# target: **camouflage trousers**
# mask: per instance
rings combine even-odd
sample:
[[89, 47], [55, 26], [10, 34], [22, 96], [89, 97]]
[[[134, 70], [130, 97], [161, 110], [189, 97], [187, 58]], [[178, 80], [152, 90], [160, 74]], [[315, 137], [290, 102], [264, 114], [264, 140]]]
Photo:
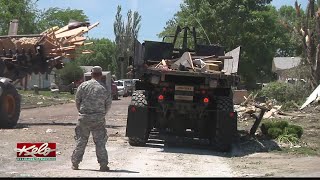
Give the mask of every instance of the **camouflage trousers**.
[[91, 132], [92, 134], [96, 149], [96, 154], [98, 162], [98, 163], [103, 164], [108, 164], [108, 156], [106, 148], [107, 134], [106, 135], [107, 132], [105, 126], [105, 119], [94, 122], [92, 121], [85, 121], [87, 120], [80, 117], [77, 125], [75, 129], [75, 133], [76, 147], [72, 154], [71, 159], [72, 163], [77, 164], [78, 164], [82, 161], [86, 146]]

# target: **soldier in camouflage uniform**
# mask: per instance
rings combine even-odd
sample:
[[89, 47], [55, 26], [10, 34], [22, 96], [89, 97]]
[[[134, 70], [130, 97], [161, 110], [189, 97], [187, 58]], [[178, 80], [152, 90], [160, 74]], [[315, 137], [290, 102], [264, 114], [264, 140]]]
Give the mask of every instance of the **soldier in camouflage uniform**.
[[96, 146], [96, 154], [101, 171], [109, 171], [108, 162], [108, 156], [107, 151], [105, 146], [106, 144], [107, 138], [105, 126], [105, 114], [109, 111], [112, 102], [110, 90], [101, 81], [102, 73], [102, 68], [98, 66], [94, 66], [91, 71], [92, 80], [87, 81], [83, 82], [78, 88], [75, 97], [76, 102], [76, 106], [79, 112], [79, 116], [78, 123], [75, 129], [76, 148], [74, 150], [71, 158], [72, 162], [72, 169], [77, 170], [79, 164], [82, 160], [89, 137], [91, 131], [93, 138], [94, 142]]

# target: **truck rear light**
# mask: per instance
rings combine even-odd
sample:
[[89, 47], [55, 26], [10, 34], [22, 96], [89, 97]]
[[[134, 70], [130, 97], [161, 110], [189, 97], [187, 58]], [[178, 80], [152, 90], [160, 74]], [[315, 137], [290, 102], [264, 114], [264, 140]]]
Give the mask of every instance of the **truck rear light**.
[[235, 114], [234, 112], [230, 112], [229, 114], [230, 118], [234, 118]]
[[159, 95], [158, 97], [158, 101], [163, 101], [164, 100], [164, 96], [163, 95]]
[[205, 104], [209, 103], [209, 98], [204, 98], [203, 101]]
[[136, 112], [136, 108], [135, 107], [131, 107], [130, 111], [132, 112]]

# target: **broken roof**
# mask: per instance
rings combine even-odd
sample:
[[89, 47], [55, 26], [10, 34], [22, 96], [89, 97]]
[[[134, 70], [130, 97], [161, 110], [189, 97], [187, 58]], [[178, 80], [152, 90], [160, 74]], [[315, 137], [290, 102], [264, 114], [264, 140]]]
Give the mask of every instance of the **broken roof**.
[[283, 70], [290, 69], [296, 67], [300, 64], [301, 60], [301, 57], [275, 57], [273, 60], [272, 71]]

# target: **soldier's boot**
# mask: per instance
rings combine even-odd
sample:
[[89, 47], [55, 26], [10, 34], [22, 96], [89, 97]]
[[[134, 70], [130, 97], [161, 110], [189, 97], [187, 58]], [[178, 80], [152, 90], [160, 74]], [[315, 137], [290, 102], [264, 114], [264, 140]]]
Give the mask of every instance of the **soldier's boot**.
[[110, 170], [110, 169], [107, 164], [103, 163], [101, 163], [100, 166], [100, 171], [101, 171], [105, 172]]
[[79, 170], [79, 164], [75, 163], [72, 163], [72, 169], [75, 170]]

